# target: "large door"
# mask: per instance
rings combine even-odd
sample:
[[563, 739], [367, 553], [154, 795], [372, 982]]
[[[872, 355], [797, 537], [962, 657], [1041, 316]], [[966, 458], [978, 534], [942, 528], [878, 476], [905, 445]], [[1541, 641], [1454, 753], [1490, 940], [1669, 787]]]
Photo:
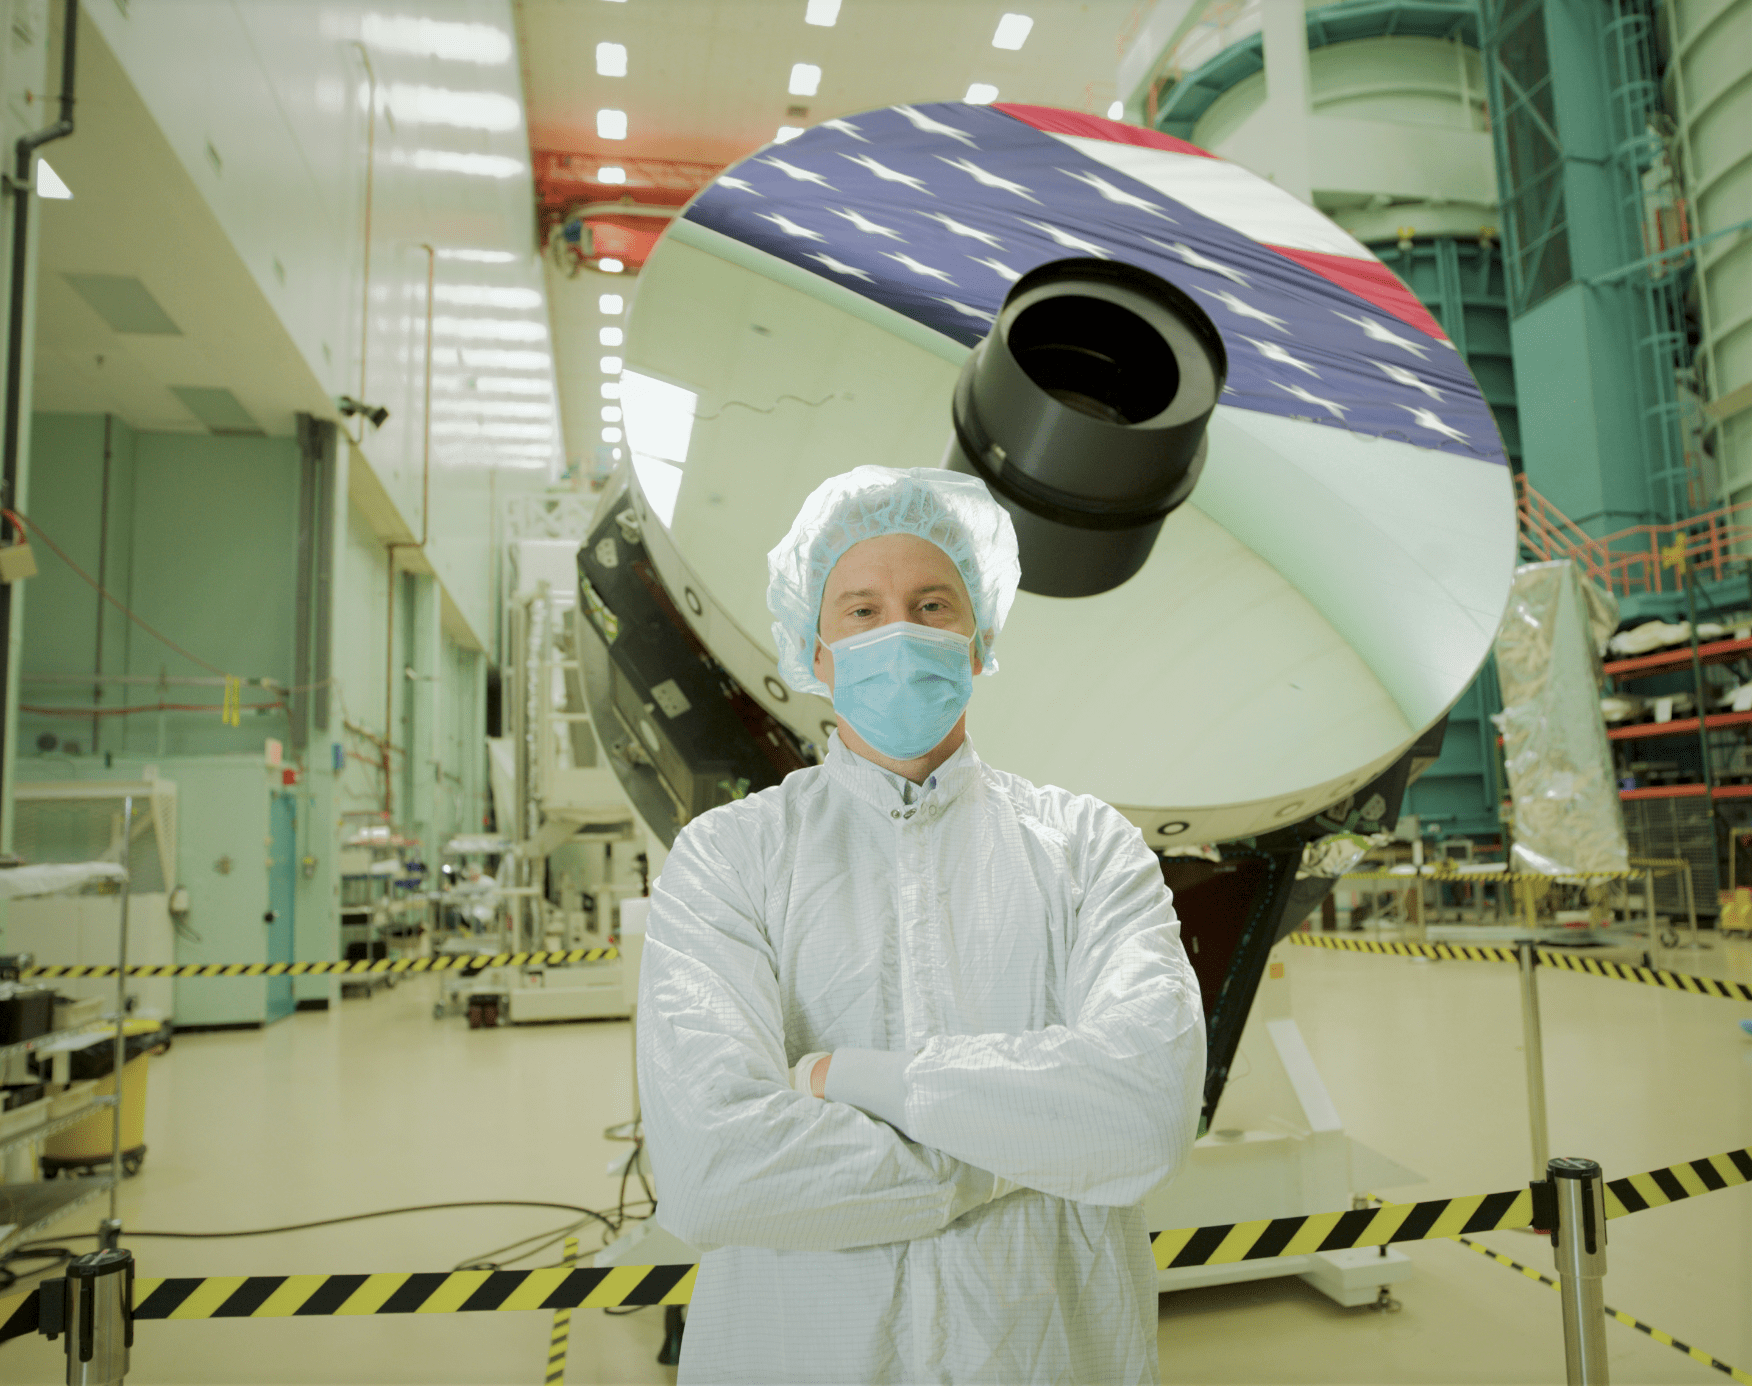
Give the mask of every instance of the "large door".
[[[296, 851], [297, 845], [295, 798], [290, 794], [275, 790], [270, 800], [271, 857], [268, 894], [270, 918], [267, 922], [267, 962], [293, 962]], [[291, 977], [275, 976], [267, 978], [266, 1021], [271, 1023], [293, 1011], [295, 1002]]]

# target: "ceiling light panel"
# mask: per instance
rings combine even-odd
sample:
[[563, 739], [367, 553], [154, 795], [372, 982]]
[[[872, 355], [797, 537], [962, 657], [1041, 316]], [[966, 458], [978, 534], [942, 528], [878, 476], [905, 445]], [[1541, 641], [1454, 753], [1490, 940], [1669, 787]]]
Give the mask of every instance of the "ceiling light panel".
[[464, 318], [437, 315], [432, 322], [434, 334], [441, 337], [469, 340], [504, 341], [545, 341], [547, 337], [546, 327], [541, 322], [519, 319]]
[[596, 128], [599, 139], [622, 140], [627, 137], [627, 115], [623, 110], [604, 108], [596, 112]]
[[539, 308], [543, 301], [540, 291], [532, 288], [469, 284], [437, 284], [432, 291], [436, 302], [465, 306], [516, 308]]
[[441, 248], [436, 251], [437, 259], [444, 260], [496, 264], [513, 263], [518, 257], [511, 251], [469, 248]]
[[605, 314], [618, 315], [624, 311], [624, 298], [618, 294], [606, 293], [599, 296], [599, 311]]
[[1122, 120], [1124, 115], [1124, 105], [1122, 101], [1116, 100], [1110, 104], [1107, 114], [1108, 118], [1115, 121]]
[[403, 15], [365, 14], [360, 21], [359, 38], [368, 48], [482, 65], [500, 65], [510, 60], [513, 50], [511, 33], [488, 24], [448, 22]]
[[992, 46], [1002, 49], [1020, 50], [1028, 37], [1035, 21], [1031, 17], [1015, 13], [1006, 13], [1001, 17], [992, 40]]
[[388, 87], [387, 100], [395, 120], [418, 125], [441, 125], [487, 131], [504, 131], [516, 129], [521, 125], [522, 111], [517, 99], [497, 92], [458, 90], [420, 85], [397, 83]]
[[549, 353], [536, 351], [470, 347], [463, 347], [455, 351], [461, 365], [472, 368], [492, 368], [508, 370], [524, 369], [545, 372], [551, 369], [552, 361]]
[[597, 267], [601, 272], [610, 273], [622, 273], [625, 267], [621, 260], [610, 257], [603, 257], [597, 263]]
[[814, 96], [818, 94], [821, 76], [820, 66], [804, 63], [797, 63], [791, 68], [788, 90], [791, 95]]
[[621, 346], [624, 340], [624, 335], [622, 329], [618, 327], [609, 326], [599, 329], [599, 344], [603, 346]]
[[996, 100], [999, 93], [996, 86], [978, 82], [970, 84], [964, 98], [966, 102], [974, 104], [989, 104]]
[[824, 27], [831, 27], [836, 23], [842, 0], [807, 0], [805, 19], [806, 24]]
[[596, 46], [596, 71], [598, 75], [610, 77], [623, 77], [627, 75], [627, 48], [622, 44], [610, 42], [599, 42]]
[[623, 366], [623, 359], [617, 355], [606, 355], [600, 358], [600, 368], [603, 373], [612, 375], [621, 373]]
[[627, 183], [627, 175], [624, 168], [617, 166], [603, 166], [598, 169], [597, 176], [597, 181], [604, 184], [611, 184], [619, 185]]
[[420, 171], [446, 172], [503, 179], [518, 177], [528, 173], [528, 165], [522, 160], [508, 156], [433, 149], [415, 149], [408, 158], [411, 166]]

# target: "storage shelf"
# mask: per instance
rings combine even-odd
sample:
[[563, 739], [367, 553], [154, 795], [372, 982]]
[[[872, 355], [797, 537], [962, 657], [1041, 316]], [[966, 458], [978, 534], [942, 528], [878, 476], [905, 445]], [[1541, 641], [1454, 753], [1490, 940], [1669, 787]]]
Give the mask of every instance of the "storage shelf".
[[114, 1096], [100, 1096], [73, 1112], [38, 1124], [24, 1130], [0, 1137], [0, 1153], [22, 1144], [43, 1140], [75, 1125], [99, 1111], [112, 1107], [115, 1102]]
[[107, 1031], [113, 1035], [116, 1023], [112, 1020], [92, 1022], [86, 1025], [58, 1030], [53, 1030], [27, 1040], [0, 1047], [0, 1063], [17, 1054], [29, 1054], [54, 1042], [85, 1033]]
[[16, 1184], [0, 1184], [0, 1225], [14, 1224], [13, 1231], [0, 1238], [0, 1255], [109, 1190], [113, 1180], [107, 1175]]
[[[1697, 734], [1698, 718], [1691, 717], [1660, 723], [1641, 723], [1607, 729], [1608, 740], [1619, 741]], [[1706, 725], [1710, 729], [1752, 724], [1752, 711], [1711, 714], [1706, 718]]]
[[[1691, 664], [1691, 648], [1688, 644], [1648, 655], [1606, 662], [1602, 667], [1602, 673], [1609, 678], [1641, 677], [1687, 667]], [[1701, 663], [1719, 663], [1752, 656], [1752, 639], [1708, 642], [1697, 647]]]
[[[1702, 797], [1705, 793], [1705, 786], [1699, 782], [1673, 785], [1660, 785], [1620, 791], [1620, 798], [1625, 801], [1647, 799], [1693, 797]], [[1717, 785], [1713, 792], [1713, 798], [1752, 798], [1752, 784]]]

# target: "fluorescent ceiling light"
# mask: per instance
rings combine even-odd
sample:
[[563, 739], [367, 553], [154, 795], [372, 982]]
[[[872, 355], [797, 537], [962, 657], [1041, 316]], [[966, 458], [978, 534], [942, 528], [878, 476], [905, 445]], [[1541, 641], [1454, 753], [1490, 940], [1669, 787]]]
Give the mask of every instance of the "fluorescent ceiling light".
[[774, 138], [775, 143], [784, 143], [794, 139], [804, 133], [804, 127], [790, 126], [779, 126]]
[[605, 399], [619, 399], [621, 395], [621, 388], [618, 383], [606, 382], [600, 386], [601, 396]]
[[521, 176], [528, 172], [528, 166], [524, 161], [510, 156], [427, 149], [417, 149], [412, 152], [411, 165], [417, 170], [455, 173], [504, 179]]
[[991, 45], [1001, 49], [1018, 50], [1022, 48], [1032, 28], [1034, 21], [1030, 16], [1013, 13], [1006, 13], [1001, 18], [997, 26]]
[[618, 427], [608, 426], [601, 429], [601, 440], [612, 444], [621, 442], [623, 436], [622, 429]]
[[818, 92], [821, 75], [820, 66], [798, 62], [791, 68], [788, 90], [790, 94], [802, 96], [815, 96]]
[[550, 441], [554, 436], [552, 426], [545, 424], [524, 424], [508, 422], [487, 423], [465, 420], [435, 421], [430, 428], [434, 437], [474, 437], [526, 441]]
[[620, 294], [605, 293], [599, 296], [599, 310], [605, 314], [618, 315], [624, 311], [624, 300]]
[[547, 352], [470, 347], [464, 347], [459, 352], [461, 363], [466, 366], [546, 371], [551, 368], [551, 357]]
[[606, 355], [600, 358], [600, 368], [603, 373], [612, 375], [621, 373], [623, 368], [623, 361], [620, 356]]
[[977, 104], [988, 104], [996, 100], [998, 93], [998, 88], [990, 83], [971, 83], [963, 99], [968, 103]]
[[1110, 104], [1107, 114], [1109, 119], [1117, 121], [1123, 119], [1124, 113], [1124, 101], [1116, 100]]
[[468, 318], [438, 316], [433, 319], [433, 330], [436, 335], [455, 338], [506, 341], [545, 341], [547, 336], [545, 324], [528, 320]]
[[435, 389], [466, 389], [485, 394], [505, 394], [550, 396], [549, 383], [544, 378], [509, 376], [478, 376], [471, 380], [459, 377], [436, 377], [434, 381]]
[[487, 417], [553, 419], [553, 409], [550, 403], [527, 401], [471, 398], [466, 394], [435, 399], [432, 406], [435, 414], [444, 414]]
[[599, 42], [596, 46], [596, 71], [598, 75], [613, 77], [623, 77], [627, 75], [627, 51], [624, 45], [611, 42]]
[[611, 454], [612, 459], [618, 462], [622, 458], [623, 454], [621, 447], [614, 447]]
[[517, 129], [522, 121], [521, 106], [514, 98], [495, 92], [459, 90], [398, 83], [388, 88], [388, 103], [396, 119], [418, 125], [445, 125], [468, 129], [499, 131]]
[[606, 108], [597, 110], [596, 117], [597, 136], [603, 139], [620, 140], [627, 138], [627, 116], [623, 110]]
[[606, 273], [621, 273], [624, 269], [624, 264], [621, 260], [610, 257], [603, 257], [597, 261], [597, 266], [600, 271]]
[[823, 27], [832, 27], [836, 22], [842, 0], [808, 0], [806, 10], [805, 23]]
[[487, 24], [448, 22], [403, 15], [366, 14], [361, 20], [359, 38], [368, 48], [487, 65], [497, 65], [508, 61], [512, 54], [511, 35], [505, 30]]
[[539, 308], [543, 301], [540, 291], [530, 288], [467, 284], [439, 284], [434, 286], [433, 295], [436, 302], [466, 306], [517, 308]]
[[500, 264], [514, 262], [518, 257], [510, 251], [466, 248], [450, 248], [436, 250], [437, 258], [445, 260]]
[[601, 411], [601, 419], [607, 423], [620, 423], [623, 416], [622, 409], [616, 406], [602, 406]]
[[627, 183], [627, 176], [624, 168], [617, 166], [603, 166], [598, 169], [597, 181], [604, 184], [611, 184], [620, 185]]
[[607, 326], [599, 329], [599, 344], [603, 346], [621, 346], [624, 340], [624, 333], [619, 327]]
[[36, 194], [45, 199], [64, 200], [72, 199], [73, 195], [69, 187], [52, 168], [47, 161], [39, 158], [36, 167]]

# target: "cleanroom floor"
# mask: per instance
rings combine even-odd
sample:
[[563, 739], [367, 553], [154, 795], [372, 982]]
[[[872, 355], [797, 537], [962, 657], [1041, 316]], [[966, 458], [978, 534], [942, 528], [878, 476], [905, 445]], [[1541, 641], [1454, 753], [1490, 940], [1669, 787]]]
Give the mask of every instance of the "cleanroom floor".
[[[328, 1012], [302, 1012], [266, 1030], [183, 1035], [151, 1069], [146, 1166], [120, 1199], [128, 1227], [169, 1230], [262, 1227], [417, 1203], [502, 1198], [614, 1207], [619, 1183], [604, 1167], [627, 1148], [601, 1133], [630, 1114], [629, 1026], [611, 1021], [469, 1032], [463, 1019], [433, 1020], [434, 979], [421, 978]], [[1425, 962], [1286, 948], [1298, 1022], [1350, 1133], [1427, 1179], [1382, 1195], [1413, 1199], [1501, 1190], [1526, 1182], [1529, 1165], [1516, 976], [1506, 965]], [[1415, 1273], [1395, 1290], [1400, 1310], [1341, 1309], [1295, 1278], [1185, 1291], [1162, 1298], [1158, 1333], [1164, 1383], [1544, 1383], [1564, 1380], [1558, 1296], [1451, 1241], [1409, 1245]], [[1752, 1144], [1752, 1040], [1736, 1024], [1752, 1006], [1571, 974], [1543, 973], [1541, 983], [1553, 1150], [1598, 1158], [1612, 1177]], [[142, 1323], [128, 1380], [135, 1383], [540, 1383], [544, 1374], [551, 1317], [540, 1312], [429, 1316]], [[1606, 1302], [1752, 1372], [1752, 1185], [1612, 1222]], [[262, 1238], [135, 1242], [142, 1274], [160, 1276], [438, 1270], [567, 1220], [559, 1211], [492, 1209], [413, 1215]], [[655, 1363], [663, 1322], [655, 1309], [615, 1318], [595, 1310], [575, 1313], [567, 1378], [572, 1383], [665, 1383], [675, 1373]], [[1616, 1383], [1706, 1383], [1722, 1376], [1629, 1328], [1608, 1323], [1611, 1374]], [[63, 1380], [60, 1348], [34, 1336], [0, 1347], [0, 1377], [19, 1385]], [[1669, 955], [1673, 968], [1752, 978], [1752, 945], [1732, 941], [1703, 955]], [[1534, 1236], [1504, 1231], [1479, 1240], [1543, 1271], [1551, 1268], [1550, 1246]], [[65, 1230], [92, 1225], [81, 1211]]]

